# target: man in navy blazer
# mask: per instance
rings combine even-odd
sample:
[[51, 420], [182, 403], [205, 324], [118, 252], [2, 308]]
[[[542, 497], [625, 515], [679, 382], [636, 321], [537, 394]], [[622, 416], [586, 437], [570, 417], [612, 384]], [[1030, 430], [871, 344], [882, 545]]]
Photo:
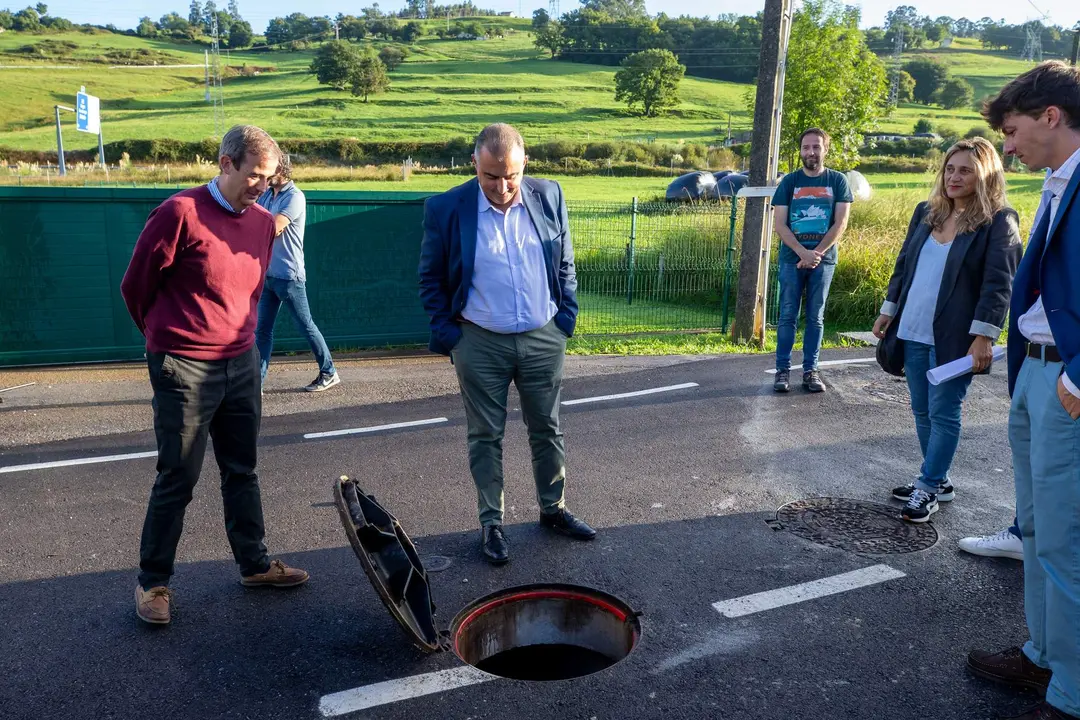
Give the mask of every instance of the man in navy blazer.
[[523, 418], [528, 428], [541, 525], [577, 540], [591, 540], [596, 531], [564, 509], [565, 451], [558, 418], [566, 341], [574, 332], [578, 310], [573, 252], [564, 194], [557, 182], [524, 177], [527, 159], [521, 134], [507, 124], [493, 124], [478, 135], [473, 160], [478, 177], [426, 201], [419, 274], [421, 298], [431, 321], [430, 350], [450, 356], [457, 372], [467, 416], [470, 468], [477, 489], [482, 553], [494, 565], [509, 561], [509, 549], [503, 528], [503, 486], [502, 441], [506, 425], [508, 386], [513, 381], [520, 395]]
[[1005, 135], [1004, 150], [1035, 170], [1047, 169], [1043, 202], [1013, 285], [1008, 342], [1009, 389], [1012, 399], [1009, 422], [1017, 501], [1017, 520], [1023, 542], [1025, 582], [1025, 611], [1030, 639], [1023, 647], [997, 653], [974, 651], [969, 656], [969, 666], [977, 674], [1008, 685], [1046, 690], [1044, 703], [1021, 717], [1030, 719], [1080, 718], [1080, 421], [1080, 119], [1080, 69], [1048, 61], [1016, 78], [983, 108], [989, 123]]

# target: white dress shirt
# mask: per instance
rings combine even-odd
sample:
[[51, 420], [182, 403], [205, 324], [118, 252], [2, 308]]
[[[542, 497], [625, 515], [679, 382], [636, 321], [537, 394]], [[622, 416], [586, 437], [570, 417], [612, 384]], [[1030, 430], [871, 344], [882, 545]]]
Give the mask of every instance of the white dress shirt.
[[[1043, 304], [1041, 295], [1024, 315], [1018, 319], [1018, 327], [1022, 335], [1030, 342], [1043, 345], [1056, 345]], [[1050, 224], [1051, 228], [1060, 208], [1060, 200], [1080, 162], [1080, 148], [1061, 166], [1044, 180], [1044, 193], [1050, 193], [1050, 201], [1048, 211], [1051, 219]], [[1075, 396], [1080, 397], [1080, 390], [1066, 374], [1062, 374], [1063, 382], [1067, 390]]]

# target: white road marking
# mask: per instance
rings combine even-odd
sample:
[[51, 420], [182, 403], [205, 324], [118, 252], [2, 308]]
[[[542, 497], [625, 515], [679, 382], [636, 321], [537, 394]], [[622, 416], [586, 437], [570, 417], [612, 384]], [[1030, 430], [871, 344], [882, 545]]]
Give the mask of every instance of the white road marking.
[[[836, 360], [824, 361], [818, 363], [819, 367], [843, 365], [848, 364], [856, 364], [876, 362], [876, 358], [859, 358], [855, 359]], [[769, 369], [764, 371], [768, 374], [775, 374], [776, 370], [774, 369]]]
[[157, 457], [157, 451], [144, 452], [72, 459], [66, 460], [8, 466], [0, 468], [0, 474], [73, 466], [113, 462], [136, 459]]
[[735, 618], [848, 591], [902, 577], [905, 573], [885, 565], [879, 564], [839, 575], [714, 603], [713, 608], [718, 612], [728, 618]]
[[689, 382], [675, 385], [611, 395], [583, 398], [572, 400], [562, 401], [562, 405], [566, 406], [590, 403], [634, 397], [698, 387], [697, 383]]
[[357, 711], [498, 679], [497, 677], [468, 666], [377, 683], [324, 696], [320, 699], [319, 709], [324, 717], [333, 717]]
[[437, 424], [448, 422], [448, 418], [443, 417], [422, 420], [388, 424], [376, 426], [353, 428], [322, 432], [308, 433], [303, 435], [304, 439], [318, 439], [356, 434], [363, 434], [389, 430]]

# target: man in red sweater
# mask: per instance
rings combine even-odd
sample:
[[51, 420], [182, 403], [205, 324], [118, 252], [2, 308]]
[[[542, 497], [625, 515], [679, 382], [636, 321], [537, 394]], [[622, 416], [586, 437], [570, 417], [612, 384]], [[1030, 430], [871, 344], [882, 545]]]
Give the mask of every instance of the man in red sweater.
[[256, 464], [256, 448], [261, 415], [260, 366], [254, 339], [257, 307], [275, 236], [274, 218], [256, 203], [277, 169], [280, 151], [274, 139], [256, 126], [235, 126], [223, 137], [219, 152], [220, 175], [205, 185], [175, 194], [150, 213], [120, 287], [130, 315], [146, 339], [148, 369], [153, 392], [154, 423], [158, 449], [157, 473], [142, 531], [136, 610], [139, 619], [161, 625], [170, 622], [171, 578], [185, 511], [201, 471], [209, 435], [220, 471], [226, 531], [245, 586], [294, 587], [307, 581], [308, 573], [268, 558]]

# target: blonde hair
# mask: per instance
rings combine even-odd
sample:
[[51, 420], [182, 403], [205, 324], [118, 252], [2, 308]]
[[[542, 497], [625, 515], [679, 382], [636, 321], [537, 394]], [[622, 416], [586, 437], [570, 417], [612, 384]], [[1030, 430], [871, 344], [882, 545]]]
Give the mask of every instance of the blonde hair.
[[954, 201], [947, 196], [945, 188], [945, 170], [951, 158], [958, 152], [965, 151], [970, 154], [976, 171], [975, 196], [958, 217], [957, 234], [970, 232], [992, 221], [997, 212], [1007, 207], [1006, 184], [1002, 163], [994, 146], [984, 138], [976, 137], [957, 142], [947, 152], [938, 171], [929, 198], [929, 209], [925, 220], [933, 229], [940, 229], [954, 211]]

